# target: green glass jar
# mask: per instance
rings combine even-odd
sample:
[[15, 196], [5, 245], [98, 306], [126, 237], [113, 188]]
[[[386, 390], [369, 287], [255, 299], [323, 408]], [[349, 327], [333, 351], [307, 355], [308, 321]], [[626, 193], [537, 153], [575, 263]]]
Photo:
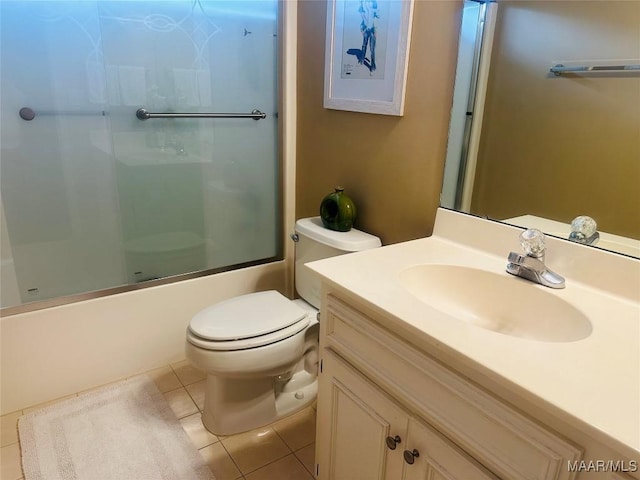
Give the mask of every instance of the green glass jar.
[[331, 230], [345, 232], [349, 231], [352, 227], [355, 220], [356, 214], [355, 206], [351, 199], [344, 193], [344, 189], [338, 185], [333, 193], [329, 194], [323, 198], [320, 207], [320, 215], [324, 226]]

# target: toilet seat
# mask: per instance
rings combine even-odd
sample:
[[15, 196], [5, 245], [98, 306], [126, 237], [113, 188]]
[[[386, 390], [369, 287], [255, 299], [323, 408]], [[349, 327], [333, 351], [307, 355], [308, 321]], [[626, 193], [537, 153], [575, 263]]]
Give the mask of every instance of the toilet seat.
[[224, 351], [249, 349], [274, 343], [294, 335], [305, 329], [311, 321], [306, 311], [275, 290], [244, 295], [227, 300], [206, 308], [193, 317], [187, 330], [187, 342], [204, 349]]

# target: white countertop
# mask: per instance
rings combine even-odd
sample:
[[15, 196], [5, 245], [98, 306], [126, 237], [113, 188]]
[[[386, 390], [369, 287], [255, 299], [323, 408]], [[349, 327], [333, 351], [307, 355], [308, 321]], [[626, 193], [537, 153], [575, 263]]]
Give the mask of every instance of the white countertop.
[[[475, 326], [434, 309], [408, 292], [398, 280], [399, 273], [408, 267], [420, 264], [442, 264], [466, 266], [485, 270], [508, 277], [515, 282], [527, 282], [505, 273], [507, 253], [518, 249], [518, 228], [439, 209], [434, 236], [307, 264], [330, 284], [346, 289], [385, 315], [391, 328], [428, 352], [444, 349], [460, 356], [460, 361], [490, 374], [503, 387], [526, 391], [536, 404], [607, 445], [616, 446], [635, 457], [640, 453], [640, 261], [556, 239], [548, 239], [547, 266], [567, 278], [566, 289], [555, 290], [528, 282], [531, 289], [542, 289], [565, 300], [585, 314], [592, 323], [593, 331], [586, 339], [570, 342], [547, 342], [509, 336]], [[467, 232], [461, 244], [451, 239], [455, 232]]]

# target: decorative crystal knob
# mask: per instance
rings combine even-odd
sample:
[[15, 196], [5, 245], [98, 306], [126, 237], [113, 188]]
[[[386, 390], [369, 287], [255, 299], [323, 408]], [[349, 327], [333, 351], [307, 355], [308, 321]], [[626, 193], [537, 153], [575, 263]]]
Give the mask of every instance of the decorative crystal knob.
[[597, 225], [596, 221], [592, 218], [588, 216], [577, 216], [571, 223], [571, 237], [577, 239], [582, 240], [587, 239], [591, 237], [596, 233], [597, 229]]
[[520, 244], [526, 254], [538, 258], [544, 255], [545, 247], [545, 236], [539, 229], [528, 229], [520, 234]]

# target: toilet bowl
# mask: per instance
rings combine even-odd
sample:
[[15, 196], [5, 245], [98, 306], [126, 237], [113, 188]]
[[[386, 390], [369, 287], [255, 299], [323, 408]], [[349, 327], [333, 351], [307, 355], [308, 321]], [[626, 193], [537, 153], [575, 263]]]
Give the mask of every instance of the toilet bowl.
[[215, 435], [228, 435], [260, 427], [297, 411], [312, 403], [316, 399], [317, 387], [319, 323], [318, 315], [320, 279], [301, 263], [380, 246], [380, 240], [376, 237], [353, 229], [349, 232], [335, 232], [324, 229], [318, 217], [299, 220], [296, 224], [296, 233], [293, 237], [296, 242], [296, 289], [303, 299], [290, 300], [275, 290], [252, 293], [232, 298], [206, 308], [194, 316], [187, 329], [185, 348], [186, 357], [194, 366], [206, 373], [205, 401], [202, 418], [204, 426]]
[[[266, 291], [235, 297], [199, 312], [192, 320], [187, 331], [186, 356], [191, 363], [207, 373], [203, 422], [206, 428], [217, 435], [227, 435], [255, 428], [292, 413], [310, 404], [315, 398], [317, 390], [318, 327], [317, 310], [300, 300], [293, 302], [276, 291]], [[232, 322], [241, 318], [243, 322]]]

